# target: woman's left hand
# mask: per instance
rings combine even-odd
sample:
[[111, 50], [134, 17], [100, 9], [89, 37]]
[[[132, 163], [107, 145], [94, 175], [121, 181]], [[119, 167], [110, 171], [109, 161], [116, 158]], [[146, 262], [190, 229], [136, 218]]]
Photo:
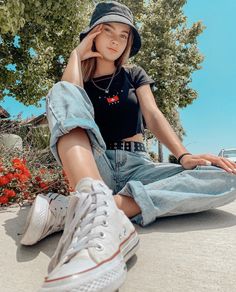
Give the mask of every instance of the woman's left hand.
[[236, 174], [236, 163], [233, 162], [225, 158], [209, 154], [201, 154], [199, 155], [185, 155], [181, 160], [181, 165], [186, 169], [192, 169], [199, 165], [208, 166], [210, 165], [219, 167], [230, 173], [232, 173]]

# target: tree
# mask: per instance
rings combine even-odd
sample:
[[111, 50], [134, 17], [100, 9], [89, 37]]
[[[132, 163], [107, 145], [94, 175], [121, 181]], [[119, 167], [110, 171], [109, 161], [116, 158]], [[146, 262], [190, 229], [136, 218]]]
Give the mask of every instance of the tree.
[[[7, 0], [0, 7], [0, 18], [2, 43], [0, 43], [0, 101], [3, 97], [3, 92], [6, 87], [11, 92], [7, 95], [13, 96], [19, 101], [26, 105], [35, 104], [45, 95], [50, 87], [60, 79], [65, 63], [61, 57], [66, 61], [71, 51], [79, 42], [79, 32], [87, 26], [88, 17], [94, 5], [92, 1], [64, 0], [55, 1], [51, 0], [46, 1], [42, 0], [21, 0], [23, 1]], [[20, 38], [20, 46], [16, 48], [13, 44], [13, 40], [16, 33]], [[16, 72], [10, 71], [5, 66], [9, 64], [16, 64]], [[34, 50], [34, 54], [29, 52], [30, 47]]]
[[[201, 22], [197, 22], [187, 29], [187, 19], [183, 12], [183, 7], [187, 0], [161, 0], [155, 1], [151, 0], [146, 3], [144, 13], [142, 13], [140, 20], [142, 24], [140, 28], [143, 42], [141, 51], [134, 60], [143, 67], [147, 72], [156, 82], [156, 87], [154, 94], [157, 104], [175, 130], [178, 136], [182, 139], [184, 132], [179, 119], [178, 108], [182, 108], [192, 103], [197, 97], [197, 92], [188, 85], [192, 82], [191, 76], [194, 71], [201, 69], [200, 63], [203, 61], [203, 57], [199, 52], [197, 45], [197, 38], [202, 32], [204, 28]], [[163, 156], [160, 142], [159, 152], [158, 156], [160, 160]]]
[[24, 4], [19, 0], [8, 0], [6, 1], [2, 0], [0, 3], [0, 33], [1, 35], [10, 32], [14, 34], [18, 31], [18, 29], [24, 26], [24, 20], [23, 16], [24, 10]]
[[[0, 45], [0, 99], [3, 98], [3, 90], [6, 88], [10, 90], [10, 94], [26, 105], [35, 104], [47, 93], [49, 88], [60, 79], [71, 50], [79, 43], [79, 33], [87, 26], [90, 15], [96, 3], [102, 1], [62, 0], [55, 1], [51, 0], [7, 0], [0, 7], [0, 18], [2, 41]], [[142, 47], [138, 55], [132, 58], [130, 62], [140, 64], [156, 82], [156, 86], [153, 92], [158, 106], [167, 118], [181, 139], [185, 135], [179, 119], [178, 110], [192, 103], [197, 96], [197, 92], [190, 87], [191, 75], [195, 70], [199, 70], [203, 57], [199, 52], [197, 46], [197, 38], [202, 32], [204, 27], [200, 22], [194, 23], [189, 29], [186, 23], [187, 19], [184, 15], [183, 7], [187, 0], [140, 0], [136, 1], [128, 0], [118, 1], [125, 4], [134, 12], [136, 25], [139, 27], [142, 39]], [[17, 32], [20, 37], [20, 48], [13, 47], [12, 41]], [[16, 64], [16, 72], [8, 71], [5, 66], [10, 63]], [[32, 56], [29, 52], [29, 48], [33, 48], [37, 55]], [[158, 158], [162, 158], [162, 148], [160, 144]], [[154, 137], [149, 133], [148, 138]]]

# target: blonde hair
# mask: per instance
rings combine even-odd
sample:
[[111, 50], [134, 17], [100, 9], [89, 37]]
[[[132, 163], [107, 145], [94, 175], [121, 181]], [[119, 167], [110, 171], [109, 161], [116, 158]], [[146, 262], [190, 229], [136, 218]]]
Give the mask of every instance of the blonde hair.
[[[89, 80], [94, 76], [96, 68], [96, 58], [90, 58], [81, 62], [81, 68], [83, 77], [83, 81], [85, 82]], [[122, 55], [116, 60], [115, 61], [115, 66], [118, 68], [122, 67], [122, 66], [127, 64], [128, 62], [129, 57], [130, 53], [133, 43], [134, 36], [133, 35], [132, 29], [131, 29], [128, 37], [127, 44], [127, 45]], [[95, 43], [93, 43], [92, 50], [92, 51], [96, 51]]]

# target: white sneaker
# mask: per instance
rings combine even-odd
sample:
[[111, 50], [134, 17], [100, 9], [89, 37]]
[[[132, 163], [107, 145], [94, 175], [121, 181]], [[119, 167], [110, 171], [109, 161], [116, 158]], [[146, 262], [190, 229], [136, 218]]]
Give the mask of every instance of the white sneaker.
[[60, 231], [64, 229], [65, 220], [69, 199], [68, 197], [55, 193], [50, 193], [46, 195], [40, 194], [36, 197], [27, 217], [25, 230], [22, 238], [20, 242], [23, 245], [32, 245], [36, 243], [50, 234]]
[[139, 244], [139, 239], [134, 227], [123, 211], [117, 208], [111, 190], [102, 182], [98, 180], [91, 180], [91, 192], [86, 192], [76, 191], [70, 199], [64, 231], [55, 253], [52, 258], [48, 268], [49, 275], [45, 278], [45, 282], [40, 290], [42, 292], [63, 292], [67, 291], [80, 292], [111, 292], [116, 290], [122, 285], [125, 280], [127, 272], [126, 261], [135, 254]]

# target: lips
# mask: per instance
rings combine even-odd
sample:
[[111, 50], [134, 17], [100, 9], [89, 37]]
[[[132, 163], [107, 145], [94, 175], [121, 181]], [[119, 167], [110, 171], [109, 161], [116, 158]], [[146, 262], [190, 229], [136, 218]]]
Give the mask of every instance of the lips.
[[117, 50], [111, 48], [107, 48], [110, 50], [114, 52], [117, 52]]

